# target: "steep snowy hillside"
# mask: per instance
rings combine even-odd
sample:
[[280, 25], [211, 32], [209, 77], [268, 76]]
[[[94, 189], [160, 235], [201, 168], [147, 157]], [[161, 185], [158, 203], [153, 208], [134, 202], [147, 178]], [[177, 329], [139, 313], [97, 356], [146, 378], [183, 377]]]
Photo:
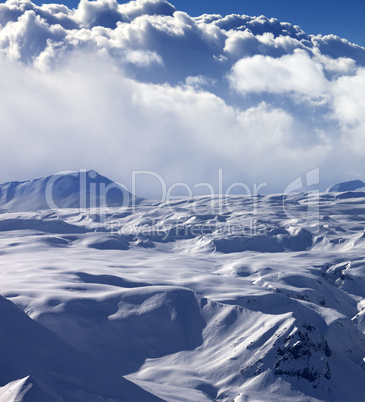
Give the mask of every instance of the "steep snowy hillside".
[[200, 197], [168, 203], [145, 201], [122, 208], [62, 209], [31, 212], [5, 212], [0, 215], [0, 294], [11, 301], [0, 298], [0, 397], [8, 401], [73, 400], [149, 400], [150, 394], [165, 401], [241, 401], [248, 400], [293, 401], [362, 401], [365, 376], [365, 256], [365, 197], [340, 198], [341, 193], [326, 192], [285, 195], [218, 197]]
[[101, 401], [106, 399], [131, 401], [150, 400], [158, 400], [128, 381], [122, 378], [116, 373], [79, 352], [60, 339], [53, 333], [34, 321], [10, 302], [0, 296], [0, 329], [1, 333], [0, 354], [1, 358], [0, 371], [0, 397], [2, 401], [81, 401]]

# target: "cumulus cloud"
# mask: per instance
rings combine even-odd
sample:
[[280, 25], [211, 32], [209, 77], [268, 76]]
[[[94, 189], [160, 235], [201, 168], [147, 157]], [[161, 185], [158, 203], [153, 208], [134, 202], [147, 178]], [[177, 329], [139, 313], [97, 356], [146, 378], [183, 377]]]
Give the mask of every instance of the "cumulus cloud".
[[[298, 147], [291, 148], [290, 144], [293, 133], [293, 119], [286, 111], [262, 104], [243, 111], [229, 105], [219, 97], [209, 92], [187, 87], [142, 83], [124, 76], [117, 67], [110, 69], [112, 61], [98, 57], [92, 59], [93, 67], [89, 66], [91, 56], [84, 55], [71, 60], [62, 68], [44, 73], [31, 69], [26, 70], [9, 62], [2, 62], [1, 69], [7, 72], [8, 80], [1, 83], [0, 91], [7, 100], [2, 106], [0, 113], [2, 124], [2, 144], [0, 155], [3, 164], [13, 171], [28, 175], [30, 169], [40, 175], [46, 168], [55, 171], [67, 167], [76, 168], [80, 165], [97, 169], [111, 176], [127, 180], [131, 170], [151, 170], [160, 173], [168, 183], [184, 181], [193, 187], [194, 183], [207, 180], [214, 184], [217, 178], [218, 168], [223, 168], [227, 182], [242, 181], [270, 180], [278, 186], [284, 175], [288, 181], [292, 173], [287, 174], [286, 164], [297, 160], [297, 173], [305, 166], [305, 160], [298, 162]], [[271, 165], [275, 164], [275, 174], [266, 174]], [[19, 83], [18, 75], [21, 71], [23, 78]]]
[[284, 55], [293, 53], [296, 49], [312, 49], [311, 44], [306, 41], [299, 41], [295, 38], [288, 36], [281, 36], [275, 37], [272, 32], [266, 32], [261, 35], [255, 35], [249, 30], [242, 31], [236, 31], [230, 34], [225, 43], [224, 52], [234, 59], [256, 55], [268, 55], [272, 57], [279, 57]]
[[94, 1], [90, 2], [86, 0], [81, 0], [78, 8], [75, 14], [75, 20], [80, 23], [81, 27], [91, 28], [95, 26], [103, 26], [109, 28], [115, 28], [118, 21], [122, 21], [126, 19], [123, 13], [119, 11], [118, 3], [114, 0], [110, 0]]
[[337, 76], [346, 75], [350, 75], [356, 72], [357, 67], [356, 62], [353, 58], [343, 57], [333, 58], [328, 56], [324, 54], [321, 54], [318, 48], [313, 48], [313, 60], [321, 64], [326, 72], [328, 72], [333, 75], [339, 74]]
[[24, 62], [32, 62], [35, 55], [39, 55], [48, 45], [49, 42], [55, 42], [63, 40], [65, 36], [65, 31], [61, 26], [57, 25], [50, 26], [38, 15], [32, 10], [27, 10], [14, 22], [8, 22], [0, 32], [0, 46], [10, 59], [23, 61]]
[[267, 56], [257, 55], [250, 58], [244, 58], [240, 60], [233, 66], [229, 79], [231, 87], [235, 90], [243, 94], [250, 92], [266, 92], [275, 94], [290, 93], [296, 93], [311, 98], [315, 98], [324, 97], [327, 91], [328, 91], [322, 65], [316, 62], [304, 51], [297, 50], [291, 55], [286, 55], [279, 58], [275, 58]]
[[320, 54], [326, 55], [331, 57], [335, 59], [344, 57], [356, 60], [357, 65], [365, 66], [365, 48], [349, 42], [348, 40], [339, 37], [335, 35], [319, 35], [312, 38], [313, 44]]
[[[363, 112], [365, 105], [364, 95], [365, 87], [365, 68], [359, 68], [355, 74], [351, 76], [341, 76], [336, 82], [333, 89], [333, 118], [339, 122], [343, 135], [343, 140], [350, 149], [349, 155], [365, 158], [365, 117]], [[363, 174], [363, 167], [360, 166], [359, 171]]]
[[115, 0], [81, 1], [76, 11], [57, 4], [37, 6], [27, 0], [9, 0], [0, 6], [0, 70], [4, 79], [0, 81], [1, 159], [3, 168], [0, 174], [0, 181], [46, 175], [67, 168], [94, 168], [114, 178], [127, 181], [132, 170], [152, 170], [162, 175], [168, 182], [185, 181], [192, 185], [200, 181], [215, 182], [218, 168], [224, 168], [225, 181], [267, 182], [272, 191], [281, 191], [294, 178], [318, 166], [322, 168], [323, 187], [360, 169], [363, 155], [357, 144], [364, 144], [363, 92], [365, 88], [364, 49], [334, 36], [308, 36], [299, 27], [264, 17], [205, 15], [194, 18], [177, 10], [165, 0], [139, 0], [119, 5]]
[[345, 124], [355, 125], [364, 120], [362, 111], [364, 110], [365, 102], [364, 96], [365, 86], [365, 68], [360, 68], [355, 75], [342, 77], [337, 80], [334, 90], [335, 94], [334, 101], [334, 111], [344, 125]]

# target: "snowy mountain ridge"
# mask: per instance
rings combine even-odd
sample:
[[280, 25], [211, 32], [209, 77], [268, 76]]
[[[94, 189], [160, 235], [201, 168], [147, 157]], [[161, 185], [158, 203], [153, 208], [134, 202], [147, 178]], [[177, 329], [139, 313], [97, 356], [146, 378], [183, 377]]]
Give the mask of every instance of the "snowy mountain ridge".
[[252, 197], [244, 196], [220, 197], [205, 196], [168, 202], [143, 200], [132, 208], [99, 208], [99, 212], [67, 208], [21, 212], [4, 212], [0, 214], [0, 253], [2, 265], [0, 287], [0, 399], [7, 401], [141, 401], [234, 401], [255, 400], [286, 401], [362, 401], [365, 376], [365, 258], [365, 197], [339, 197], [340, 193], [325, 192], [316, 196], [306, 193]]
[[[39, 210], [46, 210], [62, 208], [85, 208], [105, 206], [110, 207], [130, 206], [131, 201], [138, 202], [142, 201], [142, 198], [137, 197], [126, 190], [125, 186], [115, 182], [93, 170], [79, 172], [73, 171], [67, 171], [41, 178], [19, 182], [15, 181], [0, 184], [0, 211], [17, 212], [29, 212]], [[351, 180], [330, 186], [326, 191], [328, 193], [365, 192], [365, 183], [360, 180]]]

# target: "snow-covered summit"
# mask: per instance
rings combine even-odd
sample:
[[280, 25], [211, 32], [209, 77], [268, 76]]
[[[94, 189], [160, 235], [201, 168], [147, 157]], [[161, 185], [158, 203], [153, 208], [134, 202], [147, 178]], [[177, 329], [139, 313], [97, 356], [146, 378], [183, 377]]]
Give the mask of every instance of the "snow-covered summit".
[[364, 182], [360, 180], [353, 180], [349, 181], [338, 183], [329, 187], [326, 191], [327, 192], [337, 192], [358, 191], [365, 191], [365, 182]]
[[131, 201], [132, 195], [119, 184], [98, 173], [93, 170], [79, 172], [73, 171], [67, 171], [43, 178], [20, 182], [8, 182], [0, 185], [0, 209], [20, 212], [65, 208], [83, 208], [104, 206], [115, 207], [126, 205]]

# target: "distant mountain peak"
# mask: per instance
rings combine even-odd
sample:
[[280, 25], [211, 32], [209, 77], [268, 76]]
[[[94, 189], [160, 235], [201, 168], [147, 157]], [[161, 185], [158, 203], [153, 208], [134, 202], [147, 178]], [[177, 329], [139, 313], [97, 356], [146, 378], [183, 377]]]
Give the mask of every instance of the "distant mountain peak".
[[358, 191], [365, 190], [365, 182], [364, 182], [360, 180], [353, 180], [349, 181], [343, 182], [333, 185], [326, 190], [326, 192], [341, 192], [354, 191]]
[[109, 207], [120, 207], [129, 205], [132, 199], [137, 199], [121, 185], [100, 174], [94, 170], [85, 170], [83, 171], [67, 171], [59, 172], [53, 175], [42, 178], [20, 182], [17, 181], [0, 184], [0, 209], [7, 211], [25, 212], [29, 211], [65, 208], [88, 208], [104, 206]]

